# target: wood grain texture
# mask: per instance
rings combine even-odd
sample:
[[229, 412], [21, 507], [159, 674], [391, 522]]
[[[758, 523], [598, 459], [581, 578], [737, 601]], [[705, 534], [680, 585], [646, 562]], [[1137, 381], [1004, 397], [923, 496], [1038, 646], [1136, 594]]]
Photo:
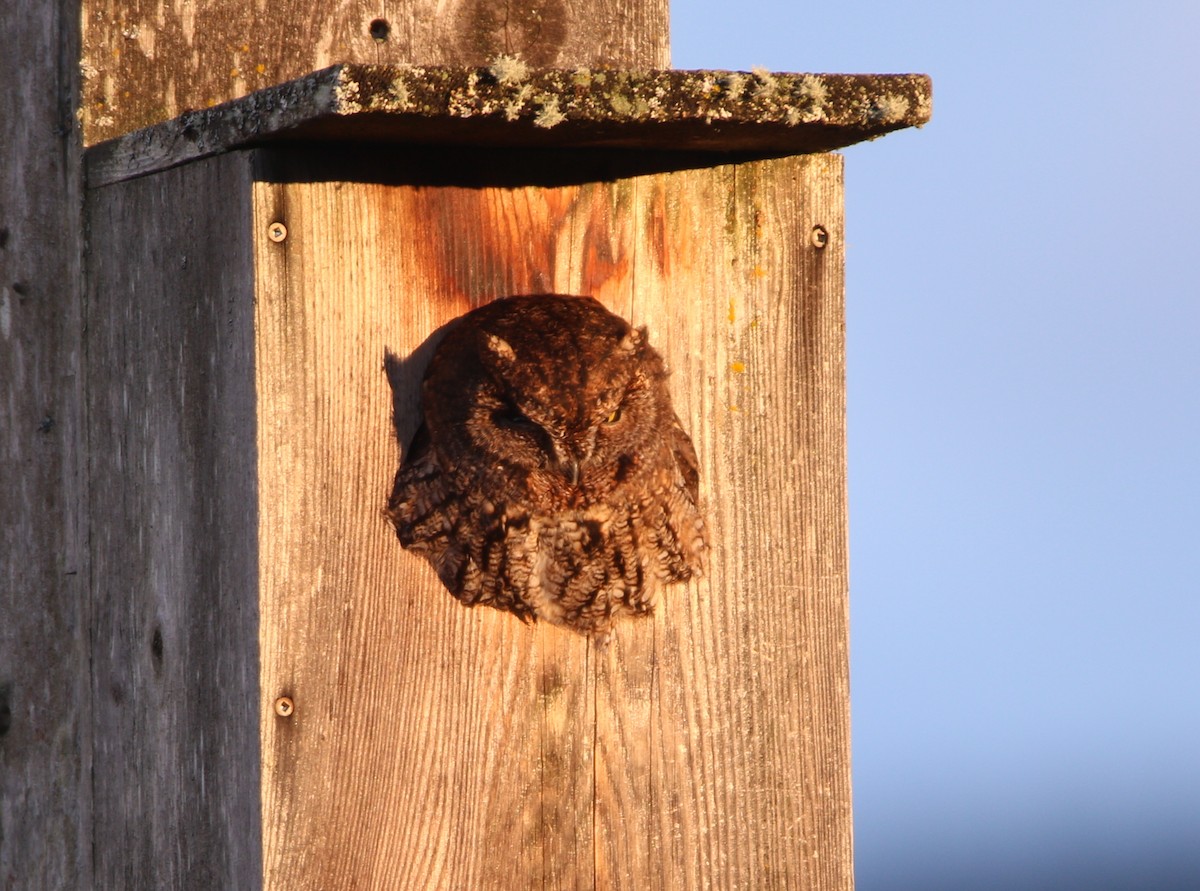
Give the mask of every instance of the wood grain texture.
[[77, 107], [79, 34], [78, 6], [68, 0], [0, 4], [0, 30], [5, 44], [0, 56], [0, 329], [0, 889], [91, 888], [90, 719], [89, 715], [85, 457], [82, 446], [81, 365], [82, 150], [74, 113]]
[[[379, 179], [365, 166], [357, 182], [262, 181], [253, 193], [256, 261], [264, 875], [267, 888], [852, 888], [847, 661], [841, 158], [809, 156], [569, 185], [452, 186], [404, 185], [393, 166]], [[402, 550], [380, 516], [399, 457], [391, 417], [404, 444], [415, 430], [417, 387], [437, 329], [471, 307], [504, 294], [540, 291], [592, 294], [649, 331], [671, 367], [674, 403], [697, 445], [714, 549], [703, 581], [671, 589], [653, 619], [622, 624], [607, 649], [553, 626], [524, 626], [506, 613], [462, 607], [443, 589], [426, 562]], [[296, 702], [293, 715], [280, 718], [270, 706], [281, 695]], [[273, 221], [287, 225], [281, 243], [265, 237]], [[824, 248], [813, 243], [816, 225], [829, 233]]]
[[95, 882], [97, 888], [254, 888], [260, 880], [257, 615], [257, 497], [249, 163], [244, 155], [228, 155], [90, 193], [87, 325], [88, 398], [92, 523]]
[[[445, 0], [356, 0], [326, 5], [287, 0], [267, 5], [229, 0], [201, 0], [183, 4], [161, 0], [83, 0], [84, 142], [91, 144], [172, 118], [189, 109], [201, 109], [339, 62], [434, 65], [487, 65], [499, 55], [517, 56], [537, 67], [607, 66], [633, 68], [663, 68], [669, 66], [668, 0]], [[387, 22], [386, 40], [372, 36], [372, 22]]]

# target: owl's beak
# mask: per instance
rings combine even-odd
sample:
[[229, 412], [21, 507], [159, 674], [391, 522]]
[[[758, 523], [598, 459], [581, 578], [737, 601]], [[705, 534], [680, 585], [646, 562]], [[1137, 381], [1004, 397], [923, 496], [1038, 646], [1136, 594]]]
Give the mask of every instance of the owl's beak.
[[582, 464], [590, 458], [594, 444], [591, 440], [580, 443], [576, 442], [559, 442], [555, 444], [555, 448], [559, 470], [572, 486], [577, 486], [580, 480]]

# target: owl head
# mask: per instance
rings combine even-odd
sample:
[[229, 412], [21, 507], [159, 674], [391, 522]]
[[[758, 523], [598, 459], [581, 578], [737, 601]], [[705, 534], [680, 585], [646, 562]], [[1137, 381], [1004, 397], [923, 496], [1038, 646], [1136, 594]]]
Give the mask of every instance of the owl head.
[[427, 432], [445, 467], [469, 460], [478, 472], [479, 462], [490, 462], [497, 475], [551, 498], [603, 498], [636, 474], [641, 446], [674, 419], [662, 382], [665, 374], [661, 357], [647, 344], [645, 335], [589, 297], [534, 295], [502, 299], [468, 313], [439, 346], [422, 387]]

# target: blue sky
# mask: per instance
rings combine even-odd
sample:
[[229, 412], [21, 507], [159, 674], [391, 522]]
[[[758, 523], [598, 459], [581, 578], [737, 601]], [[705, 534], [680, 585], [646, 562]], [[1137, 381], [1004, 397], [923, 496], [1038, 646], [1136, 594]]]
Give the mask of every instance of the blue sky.
[[1200, 889], [1200, 274], [1200, 3], [941, 3], [798, 4], [781, 0], [676, 0], [672, 6], [672, 65], [850, 73], [923, 72], [934, 77], [933, 123], [846, 151], [853, 723], [858, 890]]

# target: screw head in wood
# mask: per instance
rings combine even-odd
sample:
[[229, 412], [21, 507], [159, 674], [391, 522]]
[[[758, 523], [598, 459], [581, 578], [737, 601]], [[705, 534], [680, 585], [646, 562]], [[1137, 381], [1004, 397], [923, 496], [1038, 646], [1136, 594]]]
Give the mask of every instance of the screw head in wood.
[[274, 242], [279, 243], [284, 241], [287, 236], [287, 228], [282, 222], [274, 221], [268, 227], [268, 237]]
[[281, 717], [288, 717], [292, 715], [295, 707], [292, 698], [285, 696], [281, 696], [275, 702], [274, 707], [275, 713]]
[[811, 241], [814, 247], [821, 249], [825, 248], [829, 241], [829, 234], [825, 227], [816, 224], [811, 231]]

